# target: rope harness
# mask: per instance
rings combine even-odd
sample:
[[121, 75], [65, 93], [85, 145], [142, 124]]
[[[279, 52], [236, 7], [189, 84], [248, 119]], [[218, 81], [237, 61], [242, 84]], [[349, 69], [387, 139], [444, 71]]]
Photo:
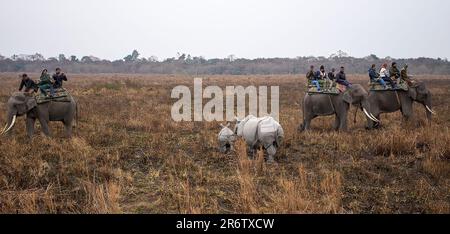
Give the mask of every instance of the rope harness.
[[328, 96], [330, 103], [331, 106], [333, 110], [333, 113], [336, 113], [335, 108], [332, 102], [331, 97], [329, 94]]
[[395, 91], [397, 101], [401, 109], [401, 102], [397, 91]]

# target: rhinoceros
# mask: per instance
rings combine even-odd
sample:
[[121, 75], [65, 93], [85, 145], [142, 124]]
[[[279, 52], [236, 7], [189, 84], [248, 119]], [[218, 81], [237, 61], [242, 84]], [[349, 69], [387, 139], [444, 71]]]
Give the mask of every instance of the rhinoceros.
[[278, 149], [281, 145], [284, 137], [284, 132], [282, 127], [276, 120], [271, 117], [266, 117], [258, 118], [254, 116], [250, 115], [245, 118], [240, 120], [236, 118], [235, 134], [239, 137], [243, 138], [252, 152], [259, 147], [262, 146], [269, 156], [267, 161], [271, 163], [274, 162], [274, 157]]
[[234, 133], [229, 127], [230, 127], [230, 123], [226, 124], [225, 126], [221, 124], [220, 125], [222, 128], [218, 135], [219, 149], [221, 153], [227, 153], [233, 150], [234, 140], [235, 142], [236, 137]]

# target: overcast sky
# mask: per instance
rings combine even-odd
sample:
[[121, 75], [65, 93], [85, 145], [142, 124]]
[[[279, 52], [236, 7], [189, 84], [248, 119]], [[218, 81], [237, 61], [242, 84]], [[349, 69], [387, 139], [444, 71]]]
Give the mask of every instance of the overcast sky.
[[247, 58], [268, 57], [327, 56], [339, 50], [343, 50], [353, 56], [362, 57], [373, 53], [381, 57], [450, 57], [450, 1], [441, 0], [278, 0], [40, 0], [0, 0], [0, 54], [4, 55], [42, 53], [45, 57], [56, 56], [61, 53], [68, 55], [94, 55], [101, 58], [118, 59], [136, 49], [145, 57], [155, 55], [161, 59], [175, 56], [177, 52], [184, 52], [192, 55], [223, 58], [231, 54]]

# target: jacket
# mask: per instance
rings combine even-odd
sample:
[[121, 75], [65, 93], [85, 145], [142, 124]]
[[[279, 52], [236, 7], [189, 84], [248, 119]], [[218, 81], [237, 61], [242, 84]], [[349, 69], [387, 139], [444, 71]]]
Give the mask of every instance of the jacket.
[[380, 77], [380, 74], [376, 72], [376, 70], [372, 68], [371, 68], [367, 71], [369, 72], [369, 76], [371, 81], [375, 81], [376, 79]]

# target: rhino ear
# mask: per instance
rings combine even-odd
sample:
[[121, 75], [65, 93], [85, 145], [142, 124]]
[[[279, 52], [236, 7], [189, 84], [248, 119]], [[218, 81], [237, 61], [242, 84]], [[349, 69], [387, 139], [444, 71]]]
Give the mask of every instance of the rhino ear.
[[226, 127], [230, 127], [231, 124], [229, 123], [227, 123]]
[[222, 128], [226, 127], [221, 123], [219, 124], [221, 128]]

